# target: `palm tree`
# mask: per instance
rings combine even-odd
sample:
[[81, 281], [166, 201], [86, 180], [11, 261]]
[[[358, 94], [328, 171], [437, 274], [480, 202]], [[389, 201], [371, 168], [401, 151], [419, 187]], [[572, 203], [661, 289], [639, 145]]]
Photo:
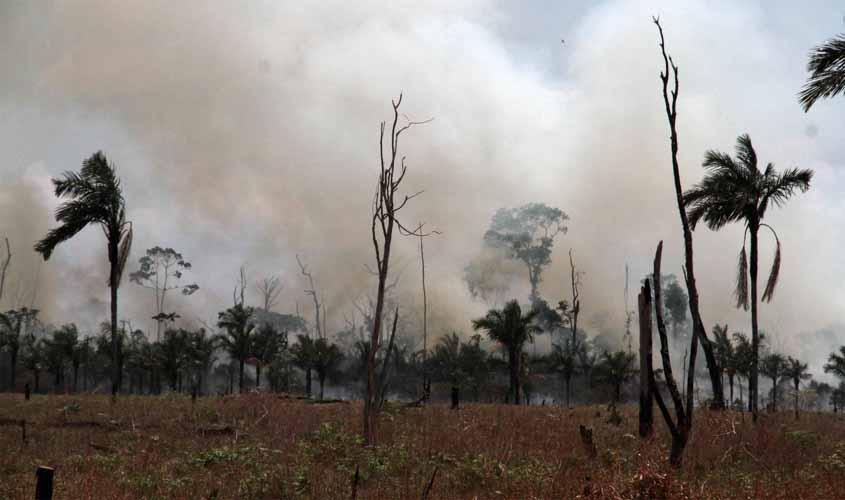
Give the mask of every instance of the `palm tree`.
[[253, 344], [253, 353], [256, 363], [256, 387], [260, 389], [261, 383], [261, 372], [263, 367], [272, 363], [279, 351], [286, 348], [287, 338], [287, 332], [282, 332], [269, 323], [264, 323], [257, 328]]
[[728, 333], [728, 325], [721, 326], [717, 324], [713, 328], [713, 332], [714, 338], [713, 343], [720, 374], [720, 376], [725, 373], [728, 377], [730, 398], [730, 404], [733, 405], [734, 396], [733, 391], [736, 372], [735, 360], [736, 356], [735, 350]]
[[239, 389], [241, 393], [245, 392], [244, 379], [244, 368], [246, 359], [252, 355], [254, 323], [250, 321], [255, 308], [244, 306], [241, 302], [236, 305], [219, 313], [217, 326], [226, 330], [226, 335], [220, 336], [220, 344], [239, 364]]
[[811, 376], [808, 371], [808, 365], [790, 356], [787, 359], [783, 374], [784, 378], [791, 380], [794, 386], [794, 409], [796, 421], [799, 417], [799, 388], [801, 380], [808, 380]]
[[88, 225], [100, 225], [106, 237], [110, 271], [108, 283], [111, 297], [111, 337], [113, 365], [112, 382], [112, 395], [116, 397], [118, 391], [120, 378], [118, 358], [118, 297], [117, 293], [123, 271], [131, 249], [132, 237], [132, 226], [125, 216], [125, 203], [119, 179], [116, 175], [115, 169], [102, 152], [99, 151], [83, 162], [80, 172], [65, 172], [62, 177], [52, 179], [57, 197], [70, 199], [58, 207], [55, 214], [56, 219], [60, 226], [50, 230], [44, 238], [35, 244], [35, 250], [42, 255], [45, 261], [49, 259], [56, 247], [61, 243], [72, 238]]
[[777, 402], [778, 384], [784, 377], [784, 373], [786, 366], [786, 358], [782, 355], [777, 353], [773, 353], [763, 357], [760, 368], [760, 372], [772, 380], [772, 411], [777, 412]]
[[840, 354], [834, 353], [829, 354], [828, 362], [823, 367], [825, 373], [832, 373], [836, 376], [842, 379], [845, 379], [845, 346], [841, 346], [839, 350]]
[[736, 160], [724, 153], [712, 150], [706, 152], [703, 165], [707, 172], [702, 181], [684, 194], [684, 202], [687, 209], [690, 224], [693, 229], [702, 219], [712, 231], [718, 230], [732, 222], [742, 222], [746, 227], [746, 236], [750, 236], [750, 264], [746, 256], [744, 239], [739, 261], [736, 294], [737, 306], [747, 310], [749, 303], [748, 294], [750, 274], [752, 341], [753, 353], [749, 394], [752, 404], [753, 420], [757, 419], [757, 409], [759, 341], [757, 304], [758, 231], [764, 226], [771, 230], [776, 240], [776, 252], [771, 272], [762, 296], [763, 301], [769, 302], [772, 298], [779, 274], [781, 258], [779, 238], [770, 225], [764, 224], [763, 220], [770, 205], [782, 206], [797, 189], [805, 193], [809, 188], [813, 174], [812, 170], [791, 168], [779, 174], [770, 162], [762, 172], [758, 167], [757, 156], [748, 135], [742, 135], [737, 138]]
[[484, 330], [491, 340], [501, 343], [507, 352], [510, 375], [510, 391], [512, 404], [519, 404], [521, 392], [520, 388], [521, 356], [525, 342], [533, 342], [533, 335], [541, 331], [533, 322], [536, 312], [532, 310], [524, 314], [516, 300], [510, 300], [501, 310], [492, 309], [483, 317], [472, 321], [472, 325], [475, 330]]
[[[292, 346], [291, 349], [293, 364], [301, 369], [305, 372], [306, 384], [305, 388], [306, 396], [310, 398], [312, 390], [312, 383], [311, 372], [315, 367], [315, 341], [306, 335], [299, 334], [297, 337], [297, 343]], [[369, 342], [365, 345], [369, 346]]]
[[574, 348], [570, 338], [563, 344], [554, 344], [552, 347], [551, 357], [552, 365], [563, 374], [565, 386], [565, 394], [566, 406], [570, 408], [571, 394], [571, 381], [578, 371], [577, 357], [580, 346]]
[[845, 35], [840, 35], [814, 47], [811, 53], [807, 68], [810, 74], [807, 82], [799, 94], [799, 100], [806, 113], [818, 99], [833, 97], [845, 90]]
[[625, 382], [633, 378], [636, 373], [634, 367], [635, 355], [621, 350], [613, 353], [605, 352], [596, 367], [596, 377], [598, 381], [613, 387], [614, 403], [618, 403], [621, 399], [621, 389]]
[[214, 336], [208, 335], [205, 329], [202, 328], [194, 332], [190, 332], [188, 338], [190, 363], [195, 373], [196, 379], [196, 389], [199, 394], [203, 394], [206, 375], [216, 360], [215, 352], [218, 346], [218, 338]]
[[313, 346], [314, 362], [314, 369], [317, 375], [320, 388], [319, 393], [319, 399], [322, 400], [324, 395], [324, 386], [327, 376], [335, 370], [343, 358], [343, 355], [337, 345], [333, 343], [329, 343], [326, 339], [320, 338], [315, 341]]

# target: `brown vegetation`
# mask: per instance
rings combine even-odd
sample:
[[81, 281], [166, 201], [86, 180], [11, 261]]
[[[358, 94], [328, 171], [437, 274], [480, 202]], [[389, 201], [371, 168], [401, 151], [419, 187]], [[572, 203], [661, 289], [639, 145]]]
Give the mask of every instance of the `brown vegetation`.
[[[752, 426], [747, 413], [700, 411], [680, 470], [672, 470], [666, 461], [670, 438], [663, 425], [658, 425], [653, 439], [639, 440], [634, 407], [622, 408], [623, 422], [619, 428], [607, 423], [607, 410], [593, 406], [570, 410], [552, 406], [463, 405], [458, 412], [438, 404], [415, 408], [388, 405], [381, 415], [376, 448], [361, 447], [360, 427], [362, 403], [316, 405], [300, 399], [257, 394], [198, 399], [194, 405], [189, 397], [125, 397], [112, 407], [107, 396], [35, 397], [27, 403], [20, 395], [0, 395], [0, 419], [28, 419], [28, 441], [23, 445], [19, 426], [0, 427], [0, 499], [32, 498], [35, 486], [35, 468], [40, 465], [55, 467], [56, 499], [213, 498], [349, 498], [358, 469], [357, 499], [420, 498], [433, 476], [429, 499], [513, 498], [676, 499], [687, 498], [734, 499], [838, 498], [845, 487], [845, 421], [834, 414], [808, 413], [797, 423], [790, 413], [761, 416], [765, 425]], [[593, 428], [597, 457], [589, 458], [581, 442], [579, 424]], [[100, 422], [102, 426], [75, 426], [72, 422]], [[203, 432], [220, 428], [231, 432]]]

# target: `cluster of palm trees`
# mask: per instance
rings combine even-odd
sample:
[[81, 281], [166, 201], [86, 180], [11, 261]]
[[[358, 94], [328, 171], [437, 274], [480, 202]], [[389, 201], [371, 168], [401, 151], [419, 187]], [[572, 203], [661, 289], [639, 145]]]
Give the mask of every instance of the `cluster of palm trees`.
[[[727, 378], [730, 395], [731, 405], [740, 410], [747, 408], [751, 410], [751, 401], [744, 402], [741, 382], [739, 386], [740, 390], [739, 399], [734, 400], [734, 391], [735, 383], [741, 379], [750, 380], [753, 366], [753, 348], [748, 336], [740, 332], [735, 332], [729, 337], [727, 325], [716, 325], [713, 329], [713, 334], [716, 353], [722, 375]], [[793, 357], [774, 352], [769, 352], [764, 348], [764, 353], [759, 362], [759, 373], [771, 380], [772, 386], [769, 409], [773, 411], [777, 410], [780, 391], [782, 383], [789, 383], [794, 393], [794, 411], [797, 419], [799, 408], [799, 396], [801, 383], [811, 378], [807, 364]], [[761, 340], [765, 340], [765, 335], [761, 333]]]

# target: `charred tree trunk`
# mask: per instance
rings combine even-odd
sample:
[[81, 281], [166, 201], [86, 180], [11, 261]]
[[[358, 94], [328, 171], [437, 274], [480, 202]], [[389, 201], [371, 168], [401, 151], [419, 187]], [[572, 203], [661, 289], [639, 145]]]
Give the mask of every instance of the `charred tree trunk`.
[[245, 379], [245, 360], [240, 358], [239, 363], [239, 393], [245, 393], [245, 387], [244, 383]]
[[[669, 351], [669, 345], [663, 315], [661, 292], [661, 276], [662, 240], [658, 246], [655, 254], [653, 274], [654, 292], [654, 306], [657, 328], [660, 341], [660, 351], [666, 385], [674, 407], [676, 416], [674, 420], [657, 386], [654, 370], [650, 371], [649, 380], [654, 398], [659, 408], [672, 437], [672, 444], [669, 459], [671, 465], [675, 467], [681, 467], [683, 452], [688, 441], [692, 425], [692, 394], [688, 395], [686, 408], [677, 385], [673, 373]], [[694, 370], [690, 370], [686, 380], [689, 388], [694, 380]], [[648, 280], [642, 288], [642, 295], [650, 294]], [[695, 345], [697, 341], [694, 337], [690, 344]]]
[[644, 285], [638, 297], [639, 315], [640, 386], [639, 417], [639, 435], [644, 438], [653, 434], [653, 396], [651, 390], [650, 377], [653, 372], [652, 361], [652, 326], [651, 313], [652, 309], [651, 294], [648, 285]]

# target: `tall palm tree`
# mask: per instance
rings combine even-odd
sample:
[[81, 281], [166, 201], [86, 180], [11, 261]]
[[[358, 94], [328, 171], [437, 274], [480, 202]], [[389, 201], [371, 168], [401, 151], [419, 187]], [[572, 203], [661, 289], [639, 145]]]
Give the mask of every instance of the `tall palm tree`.
[[520, 403], [521, 390], [520, 385], [521, 355], [526, 342], [533, 342], [533, 335], [542, 331], [533, 321], [536, 314], [533, 310], [523, 314], [519, 303], [515, 300], [511, 300], [501, 310], [492, 309], [483, 317], [472, 321], [472, 325], [475, 330], [482, 330], [486, 332], [490, 339], [501, 343], [507, 352], [510, 376], [510, 387], [511, 401], [514, 405]]
[[757, 304], [758, 233], [761, 227], [766, 227], [772, 231], [776, 241], [776, 252], [771, 272], [761, 299], [767, 302], [771, 300], [778, 279], [781, 260], [780, 242], [772, 227], [762, 222], [770, 205], [782, 206], [796, 190], [807, 192], [814, 172], [807, 169], [790, 168], [779, 174], [770, 162], [762, 172], [758, 167], [757, 156], [748, 135], [742, 135], [737, 138], [736, 159], [731, 158], [728, 154], [712, 150], [706, 152], [703, 165], [707, 172], [702, 181], [684, 194], [684, 202], [692, 229], [703, 220], [711, 230], [717, 231], [732, 222], [742, 222], [746, 228], [746, 235], [750, 241], [750, 259], [746, 258], [745, 243], [744, 239], [739, 261], [736, 294], [738, 307], [748, 308], [749, 274], [750, 276], [752, 340], [753, 354], [749, 394], [752, 404], [753, 418], [756, 422], [758, 411], [757, 407], [759, 342]]
[[810, 73], [808, 80], [799, 94], [799, 100], [806, 113], [818, 99], [833, 97], [845, 90], [845, 35], [840, 35], [815, 47], [811, 52], [807, 68]]
[[244, 379], [244, 368], [246, 360], [252, 355], [253, 345], [253, 333], [255, 326], [251, 319], [255, 308], [244, 306], [241, 302], [218, 314], [218, 327], [225, 329], [227, 335], [219, 336], [220, 344], [230, 355], [234, 359], [238, 361], [239, 373], [239, 389], [241, 393], [245, 392]]
[[52, 179], [55, 195], [59, 198], [69, 198], [55, 211], [55, 216], [60, 225], [50, 230], [44, 238], [36, 243], [34, 248], [47, 261], [50, 257], [57, 245], [73, 237], [88, 225], [100, 225], [106, 237], [110, 272], [108, 282], [111, 298], [111, 337], [113, 365], [112, 382], [112, 395], [117, 396], [120, 378], [118, 358], [118, 289], [123, 271], [131, 249], [132, 237], [132, 223], [126, 220], [125, 203], [121, 186], [114, 167], [100, 150], [99, 151], [83, 162], [80, 172], [67, 171], [59, 178]]
[[799, 417], [799, 397], [800, 381], [809, 379], [811, 376], [808, 370], [808, 365], [790, 356], [786, 360], [783, 376], [792, 381], [794, 388], [794, 410], [796, 421]]

